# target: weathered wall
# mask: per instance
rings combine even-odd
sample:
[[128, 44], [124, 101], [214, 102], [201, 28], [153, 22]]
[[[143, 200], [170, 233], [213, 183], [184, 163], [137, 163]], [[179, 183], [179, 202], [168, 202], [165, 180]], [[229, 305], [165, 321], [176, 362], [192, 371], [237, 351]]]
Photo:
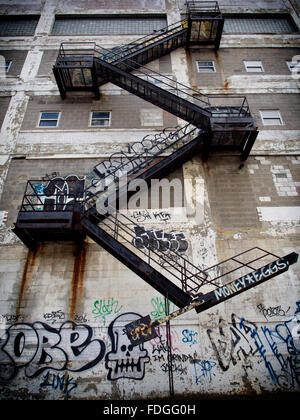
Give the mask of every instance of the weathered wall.
[[[27, 179], [39, 179], [56, 171], [62, 178], [73, 173], [82, 176], [102, 159], [151, 133], [179, 123], [175, 117], [163, 112], [163, 127], [142, 125], [140, 109], [163, 111], [109, 84], [101, 89], [102, 96], [99, 101], [84, 97], [61, 100], [50, 69], [61, 41], [95, 41], [108, 47], [135, 40], [135, 36], [58, 37], [50, 35], [55, 13], [82, 13], [82, 2], [47, 0], [42, 10], [40, 2], [33, 1], [25, 7], [22, 1], [14, 9], [3, 1], [2, 13], [42, 13], [34, 37], [6, 37], [1, 40], [1, 51], [13, 51], [18, 64], [17, 70], [1, 83], [1, 148], [0, 171], [2, 195], [0, 205], [0, 399], [137, 399], [169, 397], [166, 328], [162, 325], [156, 338], [133, 350], [123, 332], [124, 325], [150, 313], [153, 320], [165, 315], [164, 298], [89, 238], [78, 255], [73, 243], [44, 243], [34, 252], [28, 251], [12, 232]], [[152, 208], [146, 211], [131, 211], [130, 216], [147, 230], [152, 228], [166, 232], [182, 232], [185, 243], [184, 253], [196, 266], [208, 267], [250, 248], [258, 246], [280, 256], [300, 251], [300, 163], [298, 110], [299, 106], [299, 87], [291, 77], [284, 62], [299, 51], [299, 36], [241, 36], [237, 44], [237, 35], [224, 35], [219, 53], [194, 49], [188, 54], [182, 48], [151, 64], [154, 70], [174, 75], [180, 81], [207, 93], [246, 93], [261, 130], [251, 156], [241, 168], [239, 156], [221, 153], [211, 156], [205, 165], [198, 155], [172, 175], [183, 180], [188, 201], [198, 204], [200, 213], [178, 220], [169, 209]], [[201, 399], [208, 395], [257, 394], [284, 392], [299, 392], [300, 322], [299, 262], [285, 273], [199, 315], [192, 311], [171, 322], [171, 341], [175, 396]], [[84, 12], [130, 13], [149, 13], [148, 2], [109, 2], [111, 10], [98, 1], [87, 1]], [[285, 126], [270, 129], [261, 126], [257, 110], [271, 103], [282, 109]], [[99, 130], [88, 127], [88, 115], [95, 105], [113, 112], [113, 126]], [[54, 130], [37, 128], [38, 114], [52, 106], [64, 113], [61, 126]], [[151, 1], [151, 12], [167, 13], [169, 21], [179, 21], [180, 1]], [[259, 57], [266, 62], [264, 79], [244, 73], [242, 60]], [[196, 59], [217, 61], [217, 74], [201, 77], [195, 71], [194, 64]], [[281, 9], [283, 2], [257, 2], [256, 10]], [[196, 197], [190, 182], [197, 179], [201, 188]], [[241, 8], [240, 2], [232, 2], [231, 8]], [[177, 309], [171, 302], [170, 311]], [[282, 48], [288, 43], [292, 49]]]

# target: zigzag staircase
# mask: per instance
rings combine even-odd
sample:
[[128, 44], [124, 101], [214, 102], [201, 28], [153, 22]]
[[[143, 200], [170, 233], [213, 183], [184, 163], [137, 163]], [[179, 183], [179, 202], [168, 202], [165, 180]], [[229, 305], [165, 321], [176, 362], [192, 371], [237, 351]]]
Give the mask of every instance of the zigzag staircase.
[[[63, 186], [51, 192], [52, 205], [48, 205], [47, 192], [48, 184], [28, 182], [14, 232], [31, 249], [35, 249], [39, 242], [50, 240], [73, 240], [80, 244], [84, 239], [86, 234], [180, 308], [194, 308], [199, 312], [285, 271], [297, 260], [297, 254], [293, 253], [282, 258], [260, 248], [254, 248], [208, 268], [197, 266], [188, 261], [179, 245], [179, 237], [172, 232], [168, 234], [158, 231], [146, 231], [121, 210], [120, 203], [124, 195], [128, 199], [128, 182], [140, 178], [148, 183], [154, 178], [162, 178], [200, 152], [205, 161], [211, 150], [222, 147], [241, 151], [242, 159], [247, 158], [257, 135], [257, 130], [245, 98], [227, 97], [208, 97], [159, 74], [137, 69], [154, 59], [158, 58], [179, 47], [189, 48], [190, 44], [219, 46], [223, 24], [223, 19], [216, 2], [188, 2], [187, 17], [180, 22], [125, 46], [109, 51], [95, 45], [62, 44], [54, 68], [54, 72], [62, 98], [66, 96], [66, 91], [91, 90], [99, 97], [99, 86], [109, 81], [188, 122], [185, 126], [148, 136], [130, 146], [130, 151], [117, 153], [96, 165], [83, 181], [74, 179], [65, 181], [65, 205], [61, 203]], [[113, 207], [109, 204], [112, 193], [110, 187], [115, 187], [115, 203]], [[109, 213], [99, 211], [99, 203], [107, 209]]]

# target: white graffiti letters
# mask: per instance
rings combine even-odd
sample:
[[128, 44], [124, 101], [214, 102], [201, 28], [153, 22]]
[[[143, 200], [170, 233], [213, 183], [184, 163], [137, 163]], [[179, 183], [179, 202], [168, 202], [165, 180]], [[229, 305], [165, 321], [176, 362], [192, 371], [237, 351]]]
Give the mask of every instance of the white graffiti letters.
[[266, 279], [273, 274], [284, 270], [288, 267], [288, 261], [281, 261], [279, 260], [266, 266], [256, 271], [251, 273], [244, 276], [239, 279], [225, 285], [219, 288], [214, 291], [215, 297], [218, 300], [224, 298], [237, 292], [249, 286], [253, 283], [255, 283]]
[[19, 368], [25, 367], [25, 373], [27, 377], [33, 378], [39, 375], [46, 369], [78, 371], [82, 371], [90, 368], [96, 365], [105, 356], [105, 343], [101, 340], [93, 339], [93, 332], [92, 328], [84, 324], [77, 324], [71, 321], [67, 321], [58, 329], [41, 322], [35, 322], [34, 324], [22, 323], [15, 324], [6, 330], [6, 340], [1, 340], [0, 345], [0, 380], [8, 380], [15, 376]]

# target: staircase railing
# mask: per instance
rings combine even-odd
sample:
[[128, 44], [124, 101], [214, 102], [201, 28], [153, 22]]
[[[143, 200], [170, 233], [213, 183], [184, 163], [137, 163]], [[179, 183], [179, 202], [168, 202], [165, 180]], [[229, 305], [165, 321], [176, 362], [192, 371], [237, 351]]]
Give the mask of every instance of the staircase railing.
[[[191, 296], [195, 296], [199, 293], [199, 289], [205, 285], [212, 286], [210, 285], [219, 286], [218, 281], [213, 281], [209, 279], [205, 271], [198, 266], [193, 265], [182, 252], [175, 251], [178, 246], [174, 242], [182, 240], [172, 232], [165, 234], [160, 230], [154, 231], [153, 229], [147, 233], [139, 234], [137, 231], [143, 228], [126, 215], [119, 212], [113, 212], [113, 208], [111, 214], [99, 223], [99, 227], [105, 231], [116, 240], [132, 251], [149, 265], [161, 273], [176, 285], [180, 287]], [[182, 248], [186, 249], [186, 245]]]
[[94, 205], [98, 197], [103, 194], [108, 187], [113, 183], [118, 183], [121, 178], [125, 176], [130, 176], [138, 173], [146, 168], [158, 157], [169, 155], [194, 139], [200, 130], [190, 124], [186, 125], [178, 128], [174, 131], [168, 131], [171, 129], [164, 129], [161, 133], [157, 133], [152, 135], [146, 135], [140, 142], [136, 142], [128, 146], [130, 150], [117, 152], [112, 155], [95, 166], [93, 171], [86, 175], [86, 179], [89, 184], [85, 189], [85, 208], [87, 209]]

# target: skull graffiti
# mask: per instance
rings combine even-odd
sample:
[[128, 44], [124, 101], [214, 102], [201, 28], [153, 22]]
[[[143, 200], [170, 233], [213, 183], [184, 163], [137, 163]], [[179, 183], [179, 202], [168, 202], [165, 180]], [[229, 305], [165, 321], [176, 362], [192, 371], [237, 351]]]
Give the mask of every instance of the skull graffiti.
[[142, 317], [135, 313], [127, 313], [119, 316], [110, 324], [108, 331], [111, 341], [112, 350], [106, 355], [106, 368], [109, 370], [108, 375], [108, 380], [116, 380], [122, 378], [136, 379], [138, 380], [143, 379], [145, 372], [145, 363], [149, 362], [148, 350], [144, 349], [143, 345], [133, 346], [128, 338], [124, 327], [128, 324]]

